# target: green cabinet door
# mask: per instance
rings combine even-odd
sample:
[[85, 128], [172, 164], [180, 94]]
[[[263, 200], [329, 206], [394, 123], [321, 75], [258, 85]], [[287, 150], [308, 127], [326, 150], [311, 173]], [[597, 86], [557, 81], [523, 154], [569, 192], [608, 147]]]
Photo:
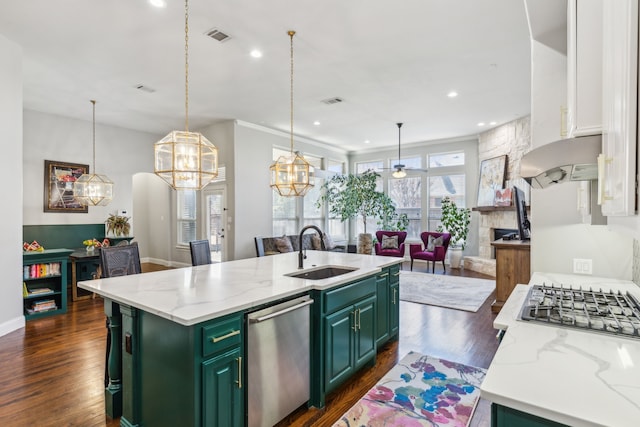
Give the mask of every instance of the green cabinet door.
[[349, 306], [328, 316], [324, 319], [325, 327], [325, 386], [327, 391], [331, 390], [335, 386], [346, 378], [350, 376], [354, 370], [353, 353], [354, 340], [353, 335], [355, 331], [355, 312], [353, 306]]
[[238, 347], [202, 363], [203, 391], [203, 426], [208, 427], [224, 426], [235, 427], [240, 427], [244, 425], [244, 395], [241, 375], [242, 369], [241, 349]]
[[376, 319], [376, 339], [378, 347], [385, 343], [389, 338], [389, 287], [388, 283], [389, 273], [386, 269], [376, 277], [376, 304], [377, 308]]
[[372, 296], [355, 304], [355, 317], [357, 322], [354, 335], [355, 342], [354, 364], [357, 369], [370, 360], [375, 357], [377, 347], [376, 346], [376, 296]]

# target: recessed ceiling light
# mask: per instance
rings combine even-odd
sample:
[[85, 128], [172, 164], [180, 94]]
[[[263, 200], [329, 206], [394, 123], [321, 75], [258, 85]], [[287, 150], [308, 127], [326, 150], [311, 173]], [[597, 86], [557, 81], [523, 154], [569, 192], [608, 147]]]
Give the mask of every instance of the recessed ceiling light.
[[497, 122], [493, 121], [488, 124], [492, 126], [497, 124]]
[[319, 126], [321, 123], [319, 121], [315, 121], [312, 123], [316, 126]]
[[365, 140], [364, 142], [365, 144], [369, 144], [370, 142], [370, 140]]
[[450, 91], [447, 95], [448, 97], [453, 98], [457, 97], [458, 95], [459, 94], [455, 91]]
[[159, 8], [163, 8], [166, 7], [166, 1], [164, 0], [149, 0], [149, 3], [154, 6]]
[[479, 122], [477, 125], [480, 127], [485, 126], [485, 123], [483, 122]]
[[261, 58], [263, 55], [261, 51], [256, 49], [255, 49], [251, 51], [250, 54], [253, 58]]

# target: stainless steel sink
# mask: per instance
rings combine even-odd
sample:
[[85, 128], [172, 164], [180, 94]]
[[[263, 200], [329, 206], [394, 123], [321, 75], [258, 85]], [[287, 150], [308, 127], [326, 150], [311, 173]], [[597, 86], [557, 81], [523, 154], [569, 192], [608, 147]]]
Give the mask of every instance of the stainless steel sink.
[[297, 272], [286, 274], [284, 275], [286, 276], [311, 280], [319, 280], [333, 277], [348, 273], [353, 271], [358, 270], [358, 268], [339, 266], [324, 266], [315, 268], [308, 269]]

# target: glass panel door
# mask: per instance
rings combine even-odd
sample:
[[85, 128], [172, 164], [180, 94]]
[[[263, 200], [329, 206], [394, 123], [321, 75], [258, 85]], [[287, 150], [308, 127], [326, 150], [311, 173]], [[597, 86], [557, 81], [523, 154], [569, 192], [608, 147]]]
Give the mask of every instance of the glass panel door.
[[203, 191], [203, 195], [204, 201], [203, 205], [205, 210], [204, 221], [205, 235], [209, 240], [210, 245], [212, 262], [221, 262], [226, 260], [225, 228], [226, 222], [226, 200], [224, 187], [216, 189], [208, 189]]

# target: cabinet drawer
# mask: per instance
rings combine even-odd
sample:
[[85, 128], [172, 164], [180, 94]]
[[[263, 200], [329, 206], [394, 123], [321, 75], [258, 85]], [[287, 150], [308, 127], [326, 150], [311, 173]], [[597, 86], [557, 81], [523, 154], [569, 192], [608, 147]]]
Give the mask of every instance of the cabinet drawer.
[[204, 358], [219, 351], [235, 345], [240, 345], [242, 338], [242, 316], [235, 316], [233, 317], [224, 319], [202, 327], [202, 333], [203, 347], [202, 354]]
[[325, 313], [329, 313], [352, 303], [357, 300], [375, 293], [376, 291], [376, 277], [371, 277], [366, 279], [350, 284], [340, 288], [328, 291], [324, 295], [324, 303]]

